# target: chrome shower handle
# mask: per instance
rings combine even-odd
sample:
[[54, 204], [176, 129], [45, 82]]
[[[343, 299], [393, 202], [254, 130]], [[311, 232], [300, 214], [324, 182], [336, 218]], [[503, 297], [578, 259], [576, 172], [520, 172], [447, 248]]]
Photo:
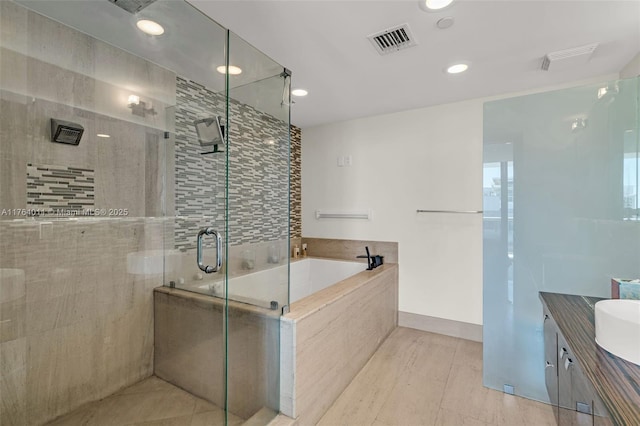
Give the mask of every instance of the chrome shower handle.
[[[210, 273], [217, 272], [221, 268], [222, 264], [222, 242], [220, 234], [212, 228], [208, 227], [203, 229], [199, 231], [197, 238], [197, 262], [199, 269], [206, 273]], [[216, 265], [215, 267], [208, 265], [204, 266], [202, 258], [203, 254], [202, 245], [203, 235], [215, 235], [216, 239]]]

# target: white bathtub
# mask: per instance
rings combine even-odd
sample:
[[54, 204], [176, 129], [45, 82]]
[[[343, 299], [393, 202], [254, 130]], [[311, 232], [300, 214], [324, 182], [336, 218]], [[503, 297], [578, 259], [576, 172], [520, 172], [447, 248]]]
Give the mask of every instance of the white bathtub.
[[[291, 274], [290, 297], [289, 304], [299, 300], [366, 269], [366, 263], [324, 259], [308, 258], [290, 262], [290, 268]], [[288, 293], [287, 282], [287, 264], [272, 268], [229, 279], [228, 287], [229, 291], [229, 299], [265, 307], [270, 307], [272, 301], [278, 303], [278, 307], [286, 306]], [[224, 296], [224, 279], [219, 279], [198, 286], [199, 291], [219, 296]]]

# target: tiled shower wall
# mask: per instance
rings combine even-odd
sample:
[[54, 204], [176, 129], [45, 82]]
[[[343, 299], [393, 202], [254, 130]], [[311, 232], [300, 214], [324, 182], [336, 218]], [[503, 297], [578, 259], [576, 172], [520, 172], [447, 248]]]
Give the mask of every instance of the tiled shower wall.
[[[299, 237], [301, 233], [300, 182], [300, 150], [301, 130], [291, 125], [291, 153], [287, 148], [288, 129], [286, 123], [253, 107], [231, 99], [229, 105], [230, 124], [229, 129], [230, 146], [222, 148], [229, 151], [229, 239], [232, 246], [243, 244], [282, 240], [287, 238], [288, 207], [286, 201], [288, 196], [289, 160], [291, 161], [291, 237]], [[225, 196], [225, 152], [201, 155], [212, 149], [200, 147], [193, 122], [199, 119], [225, 115], [225, 95], [213, 92], [199, 83], [177, 76], [176, 109], [175, 188], [176, 223], [175, 230], [175, 246], [182, 250], [195, 248], [195, 232], [205, 226], [222, 227], [224, 222]]]
[[[160, 111], [175, 103], [175, 74], [8, 1], [0, 1], [0, 227], [0, 423], [4, 426], [40, 425], [83, 404], [104, 397], [153, 373], [153, 321], [152, 288], [162, 285], [162, 270], [144, 274], [129, 268], [130, 254], [163, 247], [162, 188], [160, 174], [165, 172], [164, 152], [171, 152], [163, 135], [169, 121], [166, 114], [143, 117], [133, 116], [127, 106], [117, 101], [128, 92], [123, 85], [143, 87], [152, 81], [155, 91], [154, 106]], [[53, 117], [81, 124], [86, 129], [78, 147], [50, 142], [49, 120]], [[115, 209], [112, 217], [26, 217], [25, 209]], [[97, 138], [96, 133], [110, 134], [110, 139]], [[96, 75], [97, 70], [105, 73], [100, 79]]]
[[291, 152], [290, 171], [291, 175], [290, 188], [290, 230], [291, 238], [302, 238], [301, 225], [302, 220], [301, 217], [301, 143], [302, 133], [300, 128], [295, 126], [291, 126]]

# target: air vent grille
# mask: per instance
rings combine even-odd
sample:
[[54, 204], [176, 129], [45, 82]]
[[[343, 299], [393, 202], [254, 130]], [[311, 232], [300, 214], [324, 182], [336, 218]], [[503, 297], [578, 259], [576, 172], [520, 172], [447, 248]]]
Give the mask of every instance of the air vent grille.
[[548, 71], [552, 68], [554, 70], [578, 66], [587, 63], [598, 46], [598, 43], [594, 43], [587, 45], [549, 53], [542, 59], [541, 70]]
[[384, 55], [417, 45], [408, 25], [409, 24], [403, 24], [368, 36], [368, 38], [376, 49], [380, 55]]

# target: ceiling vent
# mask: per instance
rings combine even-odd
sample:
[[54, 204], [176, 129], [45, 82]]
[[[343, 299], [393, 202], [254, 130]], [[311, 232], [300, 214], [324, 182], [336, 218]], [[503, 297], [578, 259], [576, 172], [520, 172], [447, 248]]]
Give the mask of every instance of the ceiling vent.
[[123, 9], [130, 13], [134, 14], [140, 11], [156, 1], [157, 0], [110, 0], [108, 1]]
[[540, 68], [545, 71], [553, 70], [554, 71], [572, 68], [579, 65], [583, 65], [588, 62], [599, 43], [595, 43], [587, 45], [549, 53], [544, 57]]
[[380, 55], [384, 55], [414, 46], [417, 44], [410, 30], [410, 29], [407, 23], [375, 33], [366, 37], [369, 39]]

